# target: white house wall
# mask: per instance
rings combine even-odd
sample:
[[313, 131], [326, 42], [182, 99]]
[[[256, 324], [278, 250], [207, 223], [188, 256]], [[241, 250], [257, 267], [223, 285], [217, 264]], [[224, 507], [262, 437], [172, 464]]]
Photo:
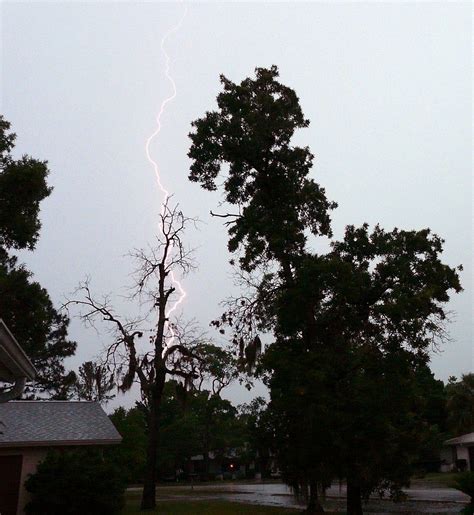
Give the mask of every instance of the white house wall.
[[472, 470], [469, 458], [469, 452], [468, 447], [462, 446], [456, 446], [457, 460], [462, 459], [466, 460], [468, 468], [468, 470]]

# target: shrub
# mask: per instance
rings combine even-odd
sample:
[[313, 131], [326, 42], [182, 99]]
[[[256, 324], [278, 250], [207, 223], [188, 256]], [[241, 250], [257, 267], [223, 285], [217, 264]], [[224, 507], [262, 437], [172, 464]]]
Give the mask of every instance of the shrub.
[[470, 504], [461, 512], [466, 515], [474, 514], [474, 472], [463, 472], [465, 473], [458, 474], [454, 482], [453, 486], [457, 489], [471, 497]]
[[112, 515], [119, 513], [124, 504], [124, 493], [125, 485], [119, 471], [109, 463], [104, 462], [99, 451], [95, 450], [82, 450], [50, 454], [39, 464], [36, 474], [30, 475], [24, 485], [31, 494], [32, 499], [25, 510], [28, 515]]
[[116, 409], [110, 417], [114, 425], [122, 437], [122, 442], [118, 445], [109, 446], [104, 452], [104, 456], [105, 460], [112, 464], [123, 473], [125, 481], [129, 484], [141, 483], [143, 481], [146, 458], [147, 437], [146, 422], [143, 410], [136, 408], [129, 409], [128, 411], [121, 407]]

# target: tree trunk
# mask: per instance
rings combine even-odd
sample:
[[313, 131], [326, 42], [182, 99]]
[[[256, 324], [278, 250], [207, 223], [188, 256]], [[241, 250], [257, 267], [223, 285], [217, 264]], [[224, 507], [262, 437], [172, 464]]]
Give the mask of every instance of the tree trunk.
[[209, 456], [209, 452], [206, 448], [203, 454], [203, 469], [202, 480], [207, 481], [209, 480], [210, 460]]
[[154, 340], [154, 348], [155, 354], [153, 362], [155, 373], [155, 379], [151, 386], [151, 397], [148, 430], [148, 440], [145, 470], [144, 485], [141, 506], [141, 510], [153, 510], [156, 506], [157, 455], [158, 443], [158, 426], [159, 410], [166, 377], [166, 364], [162, 357], [165, 325], [167, 320], [166, 313], [166, 308], [167, 296], [165, 290], [165, 282], [166, 274], [164, 261], [159, 266], [159, 313], [156, 336]]
[[306, 511], [307, 515], [315, 515], [324, 513], [324, 509], [319, 502], [318, 495], [317, 482], [310, 482], [310, 492], [308, 505]]
[[158, 413], [156, 399], [154, 399], [150, 408], [148, 420], [148, 442], [146, 454], [146, 461], [144, 479], [144, 486], [142, 495], [141, 508], [143, 510], [150, 510], [156, 508], [156, 482], [158, 435]]
[[210, 449], [210, 421], [212, 417], [212, 413], [208, 413], [208, 415], [206, 418], [204, 434], [205, 442], [204, 441], [203, 464], [203, 474], [202, 478], [205, 482], [209, 480], [210, 468], [210, 459], [209, 455]]
[[361, 491], [360, 487], [348, 477], [347, 482], [347, 515], [363, 515], [362, 506], [361, 495]]
[[141, 510], [153, 510], [156, 506], [156, 493], [157, 471], [157, 457], [158, 441], [159, 419], [159, 411], [164, 383], [164, 376], [163, 379], [158, 381], [154, 386], [148, 419], [148, 442], [146, 454], [146, 459], [144, 479], [144, 485], [141, 504]]

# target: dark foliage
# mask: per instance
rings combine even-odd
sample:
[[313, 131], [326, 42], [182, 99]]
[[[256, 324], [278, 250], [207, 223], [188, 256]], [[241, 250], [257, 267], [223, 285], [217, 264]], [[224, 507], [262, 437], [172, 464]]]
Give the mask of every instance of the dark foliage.
[[85, 514], [96, 515], [111, 515], [119, 513], [124, 505], [124, 483], [119, 471], [110, 463], [103, 460], [99, 451], [91, 450], [49, 454], [43, 462], [39, 464], [36, 474], [29, 477], [24, 485], [33, 498], [26, 508], [26, 513], [30, 515], [81, 515]]
[[[242, 447], [245, 437], [244, 425], [237, 415], [237, 410], [230, 402], [206, 391], [189, 390], [184, 398], [181, 394], [180, 384], [175, 381], [166, 381], [159, 413], [159, 426], [157, 450], [157, 477], [159, 481], [173, 479], [188, 475], [191, 456], [201, 454], [206, 457], [201, 477], [209, 476], [208, 466], [210, 451], [219, 461], [228, 450]], [[105, 450], [104, 458], [124, 473], [127, 484], [143, 483], [146, 453], [147, 429], [146, 407], [141, 403], [129, 410], [118, 407], [110, 417], [123, 439], [121, 444]]]
[[33, 280], [33, 274], [13, 256], [8, 254], [11, 250], [22, 249], [33, 250], [38, 239], [41, 225], [39, 218], [40, 202], [52, 192], [46, 181], [49, 172], [46, 162], [36, 160], [28, 156], [24, 156], [19, 160], [14, 160], [10, 153], [14, 146], [15, 135], [9, 132], [10, 124], [0, 116], [0, 316], [4, 321], [32, 360], [39, 373], [35, 385], [29, 385], [30, 392], [42, 392], [54, 398], [66, 398], [75, 378], [73, 373], [66, 374], [63, 362], [64, 358], [73, 355], [77, 344], [67, 339], [68, 317], [58, 312], [54, 307], [46, 290]]
[[39, 214], [40, 202], [50, 194], [52, 190], [46, 183], [46, 178], [49, 173], [46, 162], [37, 160], [25, 155], [19, 160], [14, 160], [11, 154], [17, 136], [10, 132], [10, 124], [0, 115], [0, 247], [19, 249], [33, 249], [37, 241], [41, 224], [39, 220]]
[[87, 361], [80, 366], [78, 376], [75, 385], [75, 393], [79, 399], [98, 402], [105, 402], [111, 399], [115, 396], [112, 392], [116, 388], [114, 374], [109, 371], [107, 366], [91, 361]]
[[455, 480], [453, 486], [470, 497], [470, 504], [461, 512], [466, 515], [470, 515], [474, 514], [474, 472], [465, 472], [458, 475]]
[[474, 431], [474, 373], [464, 374], [460, 380], [451, 377], [446, 387], [448, 419], [448, 429], [451, 436], [454, 437]]
[[104, 455], [105, 460], [115, 469], [121, 471], [124, 479], [127, 484], [131, 484], [143, 482], [146, 457], [146, 446], [147, 442], [146, 425], [146, 417], [143, 411], [137, 407], [127, 410], [121, 407], [116, 409], [109, 417], [122, 437], [122, 442], [105, 450]]
[[278, 71], [274, 65], [271, 69], [257, 68], [255, 79], [246, 79], [237, 85], [221, 75], [223, 90], [217, 97], [218, 109], [193, 122], [194, 131], [189, 135], [193, 142], [188, 155], [193, 161], [189, 178], [209, 190], [216, 190], [216, 181], [224, 164], [230, 167], [223, 180], [226, 201], [240, 210], [234, 217], [234, 222], [229, 224], [229, 249], [232, 253], [239, 247], [243, 248], [244, 254], [240, 261], [243, 270], [252, 270], [260, 263], [273, 259], [280, 261], [287, 272], [291, 262], [304, 250], [308, 228], [314, 234], [330, 235], [330, 220], [328, 211], [337, 205], [327, 200], [324, 189], [307, 177], [312, 167], [313, 156], [307, 147], [292, 146], [291, 139], [297, 129], [307, 127], [310, 122], [304, 118], [296, 92], [277, 81]]
[[[234, 345], [243, 352], [255, 334], [255, 327], [272, 331], [276, 339], [267, 348], [260, 366], [271, 392], [270, 412], [274, 416], [278, 455], [288, 483], [310, 491], [308, 509], [312, 514], [322, 510], [317, 499], [318, 489], [339, 476], [348, 479], [348, 514], [362, 514], [361, 499], [375, 490], [388, 491], [395, 497], [408, 479], [422, 441], [432, 440], [443, 421], [423, 397], [428, 381], [429, 352], [445, 339], [446, 305], [451, 293], [461, 291], [457, 270], [440, 261], [444, 241], [429, 230], [410, 231], [348, 226], [342, 241], [333, 243], [327, 255], [312, 254], [307, 247], [307, 235], [331, 236], [329, 212], [336, 205], [327, 200], [323, 189], [308, 177], [314, 159], [308, 149], [290, 145], [294, 130], [308, 126], [294, 91], [277, 82], [278, 68], [256, 69], [256, 77], [238, 85], [221, 76], [224, 91], [217, 96], [218, 109], [193, 123], [190, 179], [213, 191], [222, 182], [227, 203], [237, 206], [238, 212], [222, 214], [229, 229], [229, 251], [241, 251], [239, 282], [248, 288], [214, 324], [222, 332], [225, 325], [232, 327]], [[228, 168], [218, 182], [224, 164]]]
[[279, 445], [281, 462], [290, 483], [303, 482], [304, 477], [325, 484], [335, 477], [344, 477], [357, 488], [360, 496], [366, 497], [375, 490], [387, 490], [395, 497], [406, 483], [423, 447], [428, 453], [438, 417], [429, 411], [428, 401], [433, 402], [433, 397], [424, 398], [430, 375], [427, 366], [430, 348], [443, 338], [442, 323], [446, 316], [443, 305], [448, 299], [448, 290], [461, 291], [456, 270], [442, 264], [439, 258], [442, 249], [440, 239], [426, 231], [394, 231], [387, 233], [378, 228], [371, 234], [366, 226], [359, 229], [348, 227], [344, 241], [333, 244], [333, 251], [325, 256], [306, 256], [296, 269], [293, 282], [280, 292], [276, 304], [276, 342], [269, 347], [263, 363], [271, 393], [271, 407], [282, 425], [277, 432], [285, 440]]
[[270, 478], [272, 470], [272, 456], [276, 455], [277, 442], [275, 440], [275, 429], [280, 420], [275, 420], [272, 413], [268, 408], [267, 402], [261, 397], [257, 397], [248, 404], [240, 406], [239, 417], [243, 432], [243, 439], [245, 444], [240, 455], [241, 460], [248, 465], [255, 464], [255, 473], [260, 473], [262, 478]]
[[160, 426], [158, 452], [158, 465], [161, 478], [173, 476], [177, 470], [187, 471], [190, 458], [194, 455], [200, 454], [204, 456], [203, 478], [209, 476], [209, 455], [211, 451], [218, 459], [222, 458], [228, 449], [237, 447], [242, 444], [242, 436], [241, 427], [238, 421], [236, 408], [228, 401], [208, 391], [192, 391], [188, 392], [184, 401], [179, 392], [179, 384], [173, 381], [168, 381], [165, 386], [164, 396], [160, 409]]

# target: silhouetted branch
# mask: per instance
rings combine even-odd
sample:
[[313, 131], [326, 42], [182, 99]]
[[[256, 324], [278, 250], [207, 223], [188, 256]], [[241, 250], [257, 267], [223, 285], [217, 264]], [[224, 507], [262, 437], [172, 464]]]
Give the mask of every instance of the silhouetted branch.
[[229, 218], [231, 217], [235, 219], [224, 223], [226, 226], [230, 225], [236, 222], [239, 217], [240, 219], [242, 215], [238, 214], [233, 214], [229, 213], [225, 214], [221, 214], [215, 213], [211, 210], [210, 211], [211, 216], [221, 218]]

